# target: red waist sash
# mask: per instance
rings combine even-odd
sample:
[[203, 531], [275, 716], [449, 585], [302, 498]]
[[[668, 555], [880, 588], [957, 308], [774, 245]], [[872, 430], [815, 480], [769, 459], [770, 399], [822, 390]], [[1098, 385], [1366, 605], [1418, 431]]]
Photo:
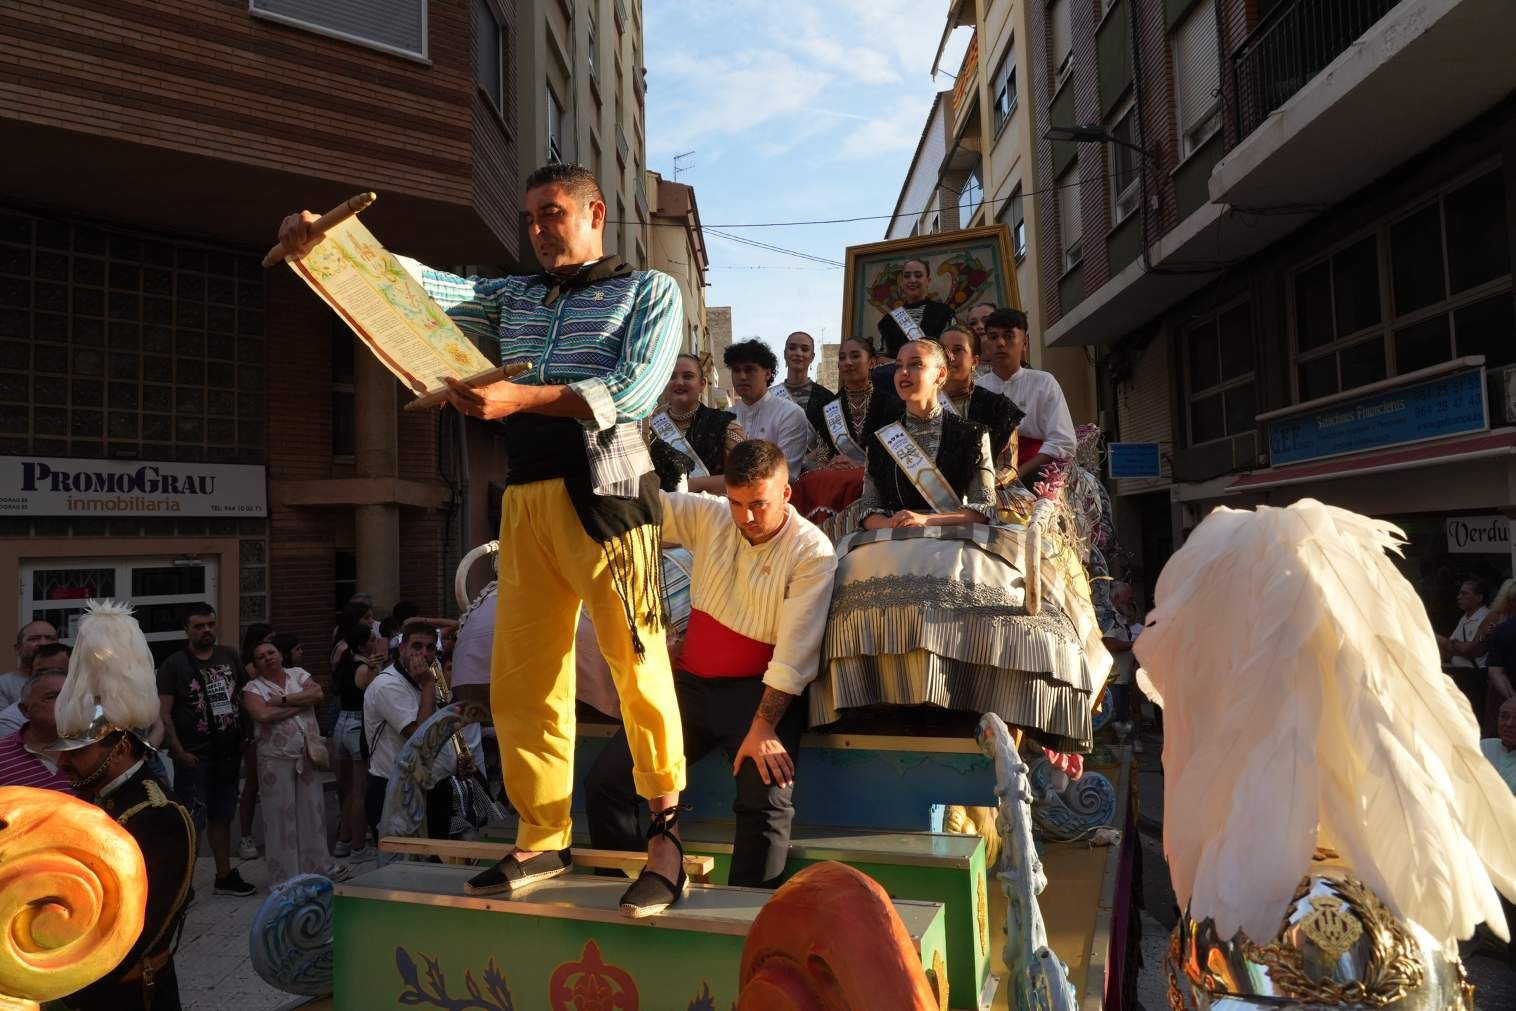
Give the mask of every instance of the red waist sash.
[[1016, 457], [1016, 463], [1018, 467], [1038, 454], [1045, 441], [1030, 438], [1019, 434]]
[[679, 666], [693, 675], [709, 678], [744, 678], [762, 676], [774, 654], [774, 645], [757, 641], [733, 631], [699, 609], [692, 609]]

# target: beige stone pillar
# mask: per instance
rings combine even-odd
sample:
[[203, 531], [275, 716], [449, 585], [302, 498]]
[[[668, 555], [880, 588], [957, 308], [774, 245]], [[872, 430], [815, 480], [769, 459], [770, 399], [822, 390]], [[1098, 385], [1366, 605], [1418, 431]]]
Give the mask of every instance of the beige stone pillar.
[[[397, 401], [394, 379], [376, 357], [363, 348], [357, 348], [354, 355], [355, 473], [357, 477], [398, 478]], [[356, 569], [356, 584], [359, 590], [372, 594], [378, 614], [386, 614], [400, 597], [399, 550], [399, 507], [391, 504], [356, 506], [354, 513]]]

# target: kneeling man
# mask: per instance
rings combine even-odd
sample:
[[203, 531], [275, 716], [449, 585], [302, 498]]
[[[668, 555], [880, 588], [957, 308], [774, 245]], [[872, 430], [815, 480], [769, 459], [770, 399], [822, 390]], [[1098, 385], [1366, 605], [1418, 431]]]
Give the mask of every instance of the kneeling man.
[[[729, 881], [730, 885], [776, 888], [784, 870], [789, 849], [795, 752], [805, 725], [805, 707], [795, 702], [816, 674], [836, 563], [830, 540], [790, 506], [789, 472], [784, 453], [774, 443], [752, 438], [733, 447], [726, 460], [726, 499], [708, 495], [664, 493], [664, 539], [682, 544], [693, 556], [690, 621], [675, 674], [687, 765], [718, 746], [731, 760], [736, 784], [734, 845]], [[589, 773], [587, 802], [592, 844], [601, 849], [640, 850], [640, 802], [633, 783], [630, 750], [623, 730], [612, 739]]]

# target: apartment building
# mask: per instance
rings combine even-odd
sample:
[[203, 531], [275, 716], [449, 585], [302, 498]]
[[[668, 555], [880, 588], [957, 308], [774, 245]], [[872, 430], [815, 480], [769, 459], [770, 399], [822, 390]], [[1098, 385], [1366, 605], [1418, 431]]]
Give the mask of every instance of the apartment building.
[[709, 329], [706, 318], [706, 288], [708, 284], [709, 258], [694, 188], [687, 184], [665, 179], [658, 172], [648, 171], [645, 190], [652, 201], [649, 224], [649, 267], [665, 272], [674, 278], [680, 287], [685, 318], [681, 350], [708, 360], [711, 348]]
[[1034, 166], [1035, 149], [1030, 104], [1023, 96], [1029, 63], [1028, 12], [1039, 0], [956, 0], [949, 8], [938, 53], [939, 62], [952, 34], [970, 32], [970, 40], [953, 77], [954, 87], [939, 93], [927, 115], [923, 131], [885, 235], [889, 239], [1000, 223], [1010, 231], [1021, 306], [1028, 314], [1031, 328], [1030, 353], [1033, 366], [1058, 376], [1076, 422], [1095, 421], [1094, 375], [1082, 351], [1051, 347], [1044, 339], [1040, 262], [1034, 251], [1040, 248]]
[[439, 265], [519, 262], [519, 181], [538, 153], [521, 149], [516, 107], [518, 7], [487, 0], [450, 5], [419, 0], [227, 0], [197, 5], [150, 0], [18, 0], [0, 7], [0, 121], [8, 147], [0, 171], [0, 480], [7, 506], [0, 515], [0, 637], [32, 617], [48, 617], [68, 636], [87, 596], [131, 599], [157, 653], [178, 647], [185, 604], [207, 598], [219, 607], [226, 642], [246, 623], [265, 620], [304, 639], [308, 666], [323, 674], [334, 606], [357, 588], [373, 594], [381, 611], [408, 597], [429, 614], [448, 608], [455, 558], [487, 530], [494, 438], [449, 413], [401, 413], [399, 385], [287, 268], [259, 266], [283, 215], [303, 207], [324, 210], [362, 189], [380, 193], [364, 220], [393, 249]]
[[600, 182], [607, 204], [606, 249], [638, 267], [648, 266], [650, 199], [646, 184], [645, 101], [646, 94], [642, 0], [531, 0], [514, 5], [522, 33], [518, 47], [521, 87], [518, 98], [521, 145], [520, 178], [538, 166], [552, 161], [575, 162], [590, 168]]
[[1159, 473], [1119, 470], [1113, 482], [1122, 537], [1148, 584], [1176, 543], [1215, 505], [1283, 504], [1307, 495], [1395, 521], [1410, 535], [1405, 568], [1436, 616], [1450, 606], [1457, 574], [1509, 577], [1516, 453], [1511, 373], [1516, 347], [1511, 263], [1516, 237], [1507, 203], [1516, 183], [1515, 8], [1495, 0], [1271, 0], [1056, 0], [1029, 5], [1037, 189], [1057, 194], [1038, 205], [1040, 282], [1047, 340], [1056, 347], [1087, 348], [1098, 358], [1102, 417], [1111, 439], [1159, 446]]

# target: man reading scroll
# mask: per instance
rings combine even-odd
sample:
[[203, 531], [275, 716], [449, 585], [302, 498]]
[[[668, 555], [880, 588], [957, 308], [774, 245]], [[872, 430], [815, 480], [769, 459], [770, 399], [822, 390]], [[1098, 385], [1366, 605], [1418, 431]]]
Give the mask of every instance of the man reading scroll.
[[[424, 269], [424, 282], [472, 283], [473, 295], [448, 311], [465, 334], [499, 340], [502, 366], [523, 362], [531, 367], [519, 379], [473, 387], [449, 378], [449, 401], [460, 413], [505, 424], [509, 471], [503, 499], [491, 696], [507, 794], [521, 817], [514, 852], [468, 882], [470, 894], [514, 893], [569, 870], [574, 729], [574, 635], [581, 604], [588, 609], [617, 688], [633, 759], [635, 786], [654, 812], [647, 868], [622, 899], [622, 912], [637, 917], [661, 910], [679, 899], [685, 883], [672, 818], [685, 779], [684, 746], [663, 629], [663, 605], [659, 582], [661, 507], [656, 476], [637, 424], [652, 412], [674, 363], [684, 318], [675, 280], [657, 271], [639, 271], [603, 250], [606, 205], [594, 176], [581, 166], [553, 164], [534, 171], [526, 181], [523, 214], [542, 274], [470, 281]], [[286, 249], [304, 251], [313, 214], [286, 217], [279, 234]]]

